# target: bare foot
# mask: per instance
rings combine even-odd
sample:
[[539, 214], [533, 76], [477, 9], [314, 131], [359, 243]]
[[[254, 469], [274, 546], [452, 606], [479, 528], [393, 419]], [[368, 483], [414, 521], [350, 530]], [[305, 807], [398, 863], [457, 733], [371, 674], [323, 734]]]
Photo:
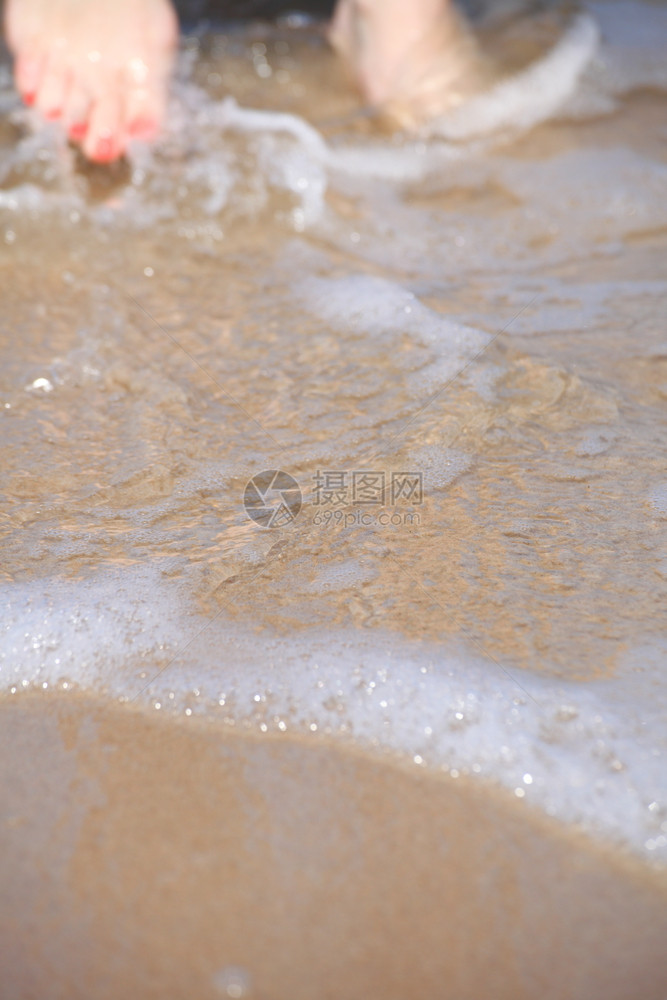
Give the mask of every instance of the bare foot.
[[329, 35], [331, 43], [347, 62], [366, 100], [403, 127], [412, 127], [442, 114], [480, 89], [486, 75], [473, 35], [450, 0], [338, 0]]
[[167, 86], [178, 30], [176, 15], [168, 0], [8, 0], [6, 7], [6, 37], [15, 57], [15, 83], [26, 103], [35, 105], [47, 119], [61, 119], [73, 140], [80, 143], [86, 156], [97, 162], [109, 162], [121, 156], [130, 137], [151, 138], [158, 132], [164, 118]]

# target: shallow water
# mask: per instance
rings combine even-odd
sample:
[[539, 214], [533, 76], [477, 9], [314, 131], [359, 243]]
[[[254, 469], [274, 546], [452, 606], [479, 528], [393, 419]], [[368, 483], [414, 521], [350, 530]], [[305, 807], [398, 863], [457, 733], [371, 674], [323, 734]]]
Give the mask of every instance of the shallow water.
[[[322, 735], [408, 755], [416, 765], [491, 778], [564, 820], [574, 820], [657, 861], [667, 858], [664, 611], [667, 594], [667, 470], [665, 461], [667, 160], [665, 115], [667, 10], [663, 5], [596, 2], [571, 19], [526, 17], [486, 32], [493, 55], [519, 72], [503, 90], [417, 139], [393, 135], [359, 109], [316, 25], [258, 25], [185, 40], [167, 134], [154, 151], [137, 145], [128, 163], [111, 170], [86, 167], [60, 136], [17, 105], [6, 69], [0, 101], [0, 219], [4, 343], [1, 372], [3, 638], [0, 681], [7, 694], [36, 686], [82, 687], [179, 714], [212, 713], [227, 725]], [[242, 500], [251, 477], [276, 468], [295, 477], [303, 500], [296, 518], [266, 529], [248, 516]]]

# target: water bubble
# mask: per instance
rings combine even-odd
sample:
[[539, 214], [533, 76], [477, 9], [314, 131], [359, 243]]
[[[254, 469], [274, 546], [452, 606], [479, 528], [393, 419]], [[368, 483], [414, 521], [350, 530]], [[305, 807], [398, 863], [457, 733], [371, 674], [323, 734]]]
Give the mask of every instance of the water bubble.
[[29, 390], [35, 390], [47, 393], [52, 391], [54, 387], [50, 380], [43, 377], [39, 377], [26, 387]]
[[251, 988], [250, 977], [247, 971], [243, 968], [239, 966], [228, 966], [217, 973], [213, 978], [214, 985], [223, 997], [231, 998], [231, 1000], [247, 1000], [251, 994]]

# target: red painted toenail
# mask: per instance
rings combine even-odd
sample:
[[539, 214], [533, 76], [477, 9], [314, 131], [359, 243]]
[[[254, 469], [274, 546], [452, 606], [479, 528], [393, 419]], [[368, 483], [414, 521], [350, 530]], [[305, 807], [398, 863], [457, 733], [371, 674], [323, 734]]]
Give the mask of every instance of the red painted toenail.
[[149, 138], [156, 134], [157, 126], [156, 121], [149, 117], [139, 117], [130, 123], [128, 131], [131, 136], [139, 138]]
[[98, 141], [93, 158], [96, 162], [104, 163], [112, 161], [117, 157], [118, 153], [114, 143], [112, 139], [107, 137], [101, 137]]
[[87, 131], [87, 124], [83, 121], [78, 123], [73, 123], [69, 126], [68, 133], [70, 138], [74, 140], [79, 140], [83, 138]]
[[51, 108], [45, 112], [45, 116], [47, 120], [55, 120], [61, 117], [62, 112], [62, 108]]
[[30, 106], [34, 104], [36, 97], [35, 92], [27, 92], [23, 94], [23, 100], [26, 105]]

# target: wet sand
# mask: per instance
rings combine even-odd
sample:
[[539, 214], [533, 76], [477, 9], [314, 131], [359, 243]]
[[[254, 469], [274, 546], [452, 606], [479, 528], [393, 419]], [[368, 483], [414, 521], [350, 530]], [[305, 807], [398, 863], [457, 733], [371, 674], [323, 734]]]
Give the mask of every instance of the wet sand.
[[662, 1000], [667, 973], [667, 872], [650, 874], [633, 858], [604, 848], [489, 784], [407, 769], [399, 762], [322, 743], [316, 746], [289, 735], [257, 737], [193, 719], [176, 721], [79, 696], [35, 695], [0, 702], [1, 855], [5, 860], [1, 926], [3, 997], [166, 998], [244, 996], [275, 1000], [325, 998], [413, 997], [510, 1000]]
[[[0, 77], [0, 291], [3, 332], [0, 367], [0, 685], [0, 996], [14, 998], [190, 997], [601, 1000], [664, 1000], [667, 977], [667, 824], [664, 607], [667, 596], [667, 489], [664, 454], [667, 157], [662, 136], [666, 83], [659, 7], [592, 3], [606, 41], [559, 113], [471, 142], [395, 135], [362, 110], [317, 29], [255, 26], [185, 41], [166, 135], [154, 151], [139, 147], [114, 171], [85, 166], [52, 127], [40, 128]], [[319, 504], [315, 483], [322, 470], [421, 476], [420, 502], [374, 508], [352, 501]], [[304, 502], [295, 522], [264, 530], [243, 509], [245, 484], [259, 471], [276, 467], [296, 476]], [[485, 30], [489, 47], [516, 67], [556, 41], [562, 23], [543, 13], [505, 33]]]

